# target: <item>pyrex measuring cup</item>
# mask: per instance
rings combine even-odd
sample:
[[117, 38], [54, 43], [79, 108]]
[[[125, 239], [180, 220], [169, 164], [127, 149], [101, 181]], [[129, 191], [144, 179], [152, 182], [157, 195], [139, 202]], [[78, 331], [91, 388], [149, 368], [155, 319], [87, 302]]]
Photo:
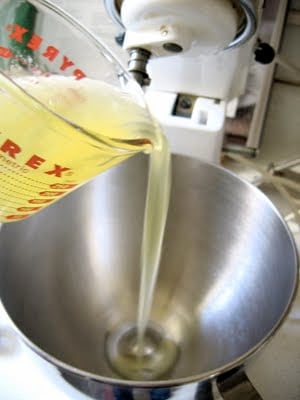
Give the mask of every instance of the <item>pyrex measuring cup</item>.
[[141, 90], [103, 44], [99, 40], [63, 11], [45, 0], [11, 0], [1, 2], [0, 11], [0, 177], [0, 222], [9, 222], [23, 219], [51, 204], [92, 177], [135, 154], [148, 148], [155, 134], [154, 124], [144, 104]]

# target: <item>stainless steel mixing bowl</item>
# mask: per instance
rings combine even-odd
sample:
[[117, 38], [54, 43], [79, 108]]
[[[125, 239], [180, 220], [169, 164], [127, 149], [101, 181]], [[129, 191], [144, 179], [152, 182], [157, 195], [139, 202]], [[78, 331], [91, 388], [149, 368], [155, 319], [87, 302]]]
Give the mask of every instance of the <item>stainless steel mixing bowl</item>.
[[[94, 398], [105, 399], [105, 390], [110, 390], [114, 399], [131, 398], [120, 394], [120, 390], [131, 391], [132, 398], [139, 398], [134, 388], [143, 388], [148, 394], [163, 388], [169, 392], [159, 399], [167, 399], [192, 382], [198, 383], [196, 393], [183, 398], [214, 398], [209, 388], [215, 377], [236, 370], [270, 338], [284, 318], [294, 295], [297, 281], [297, 258], [293, 240], [281, 217], [267, 198], [258, 190], [221, 168], [181, 156], [173, 156], [173, 187], [161, 265], [151, 319], [162, 327], [174, 340], [180, 349], [179, 358], [173, 370], [159, 382], [129, 382], [121, 379], [111, 370], [105, 354], [105, 341], [108, 333], [136, 318], [140, 272], [139, 261], [147, 177], [147, 157], [138, 156], [103, 174], [68, 197], [28, 220], [4, 226], [0, 234], [0, 295], [5, 308], [27, 344], [59, 369], [64, 376]], [[199, 387], [210, 393], [199, 397]]]

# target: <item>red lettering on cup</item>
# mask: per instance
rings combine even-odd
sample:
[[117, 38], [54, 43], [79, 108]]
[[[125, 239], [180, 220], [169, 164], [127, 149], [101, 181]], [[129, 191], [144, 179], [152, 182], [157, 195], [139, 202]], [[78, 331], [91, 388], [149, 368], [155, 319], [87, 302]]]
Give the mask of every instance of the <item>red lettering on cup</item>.
[[74, 77], [75, 75], [76, 80], [79, 80], [85, 77], [86, 77], [86, 75], [83, 71], [79, 69], [75, 69], [73, 72]]
[[20, 43], [24, 42], [23, 41], [23, 36], [27, 31], [28, 33], [28, 29], [25, 28], [17, 24], [14, 24], [14, 30], [9, 36], [10, 39], [13, 39]]
[[60, 70], [64, 71], [68, 68], [74, 65], [74, 64], [75, 63], [70, 60], [65, 56], [63, 56], [63, 61], [60, 67]]
[[46, 160], [36, 155], [33, 155], [25, 164], [33, 169], [35, 169], [40, 168], [38, 167], [46, 161]]
[[16, 158], [16, 154], [20, 153], [22, 151], [20, 147], [15, 143], [9, 139], [7, 139], [2, 145], [0, 148], [1, 151], [8, 154], [10, 157], [15, 159]]
[[58, 49], [53, 46], [48, 46], [46, 50], [42, 55], [50, 61], [54, 61], [54, 60], [57, 56], [59, 53], [59, 49]]
[[35, 34], [33, 34], [30, 40], [27, 44], [27, 47], [35, 51], [36, 50], [38, 49], [43, 41], [43, 39], [39, 36]]
[[[7, 25], [5, 29], [11, 32], [8, 37], [20, 43], [24, 43], [24, 35], [29, 32], [27, 29], [17, 24], [13, 25]], [[39, 49], [44, 40], [43, 38], [33, 33], [25, 46], [35, 51]], [[41, 55], [46, 58], [52, 63], [60, 53], [59, 49], [55, 47], [50, 45], [45, 50]], [[75, 65], [74, 62], [69, 59], [64, 55], [60, 66], [60, 70], [64, 71], [69, 68]], [[7, 58], [12, 58], [14, 55], [10, 49], [6, 48], [0, 46], [0, 57]], [[79, 80], [87, 76], [81, 69], [75, 69], [72, 73], [76, 80]]]
[[7, 58], [8, 59], [13, 57], [13, 55], [12, 51], [8, 48], [0, 46], [0, 57], [5, 58]]
[[50, 175], [55, 175], [57, 177], [61, 177], [63, 172], [70, 171], [70, 168], [66, 168], [62, 167], [59, 165], [55, 164], [54, 169], [55, 170], [48, 171], [44, 173]]

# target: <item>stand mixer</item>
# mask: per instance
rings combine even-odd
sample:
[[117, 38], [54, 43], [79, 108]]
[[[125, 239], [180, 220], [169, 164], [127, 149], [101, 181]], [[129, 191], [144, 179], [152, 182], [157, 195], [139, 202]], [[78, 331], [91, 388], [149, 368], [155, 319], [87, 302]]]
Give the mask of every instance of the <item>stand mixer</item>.
[[186, 1], [139, 1], [129, 0], [119, 1], [105, 0], [106, 9], [111, 17], [119, 26], [123, 33], [118, 38], [124, 49], [129, 52], [129, 70], [141, 85], [147, 86], [145, 90], [150, 109], [162, 125], [170, 143], [173, 152], [192, 156], [214, 162], [219, 162], [223, 139], [226, 116], [235, 116], [239, 97], [245, 93], [250, 64], [255, 50], [257, 59], [263, 48], [256, 48], [257, 32], [261, 17], [263, 2], [248, 0], [237, 1], [221, 0], [211, 2], [190, 0]]

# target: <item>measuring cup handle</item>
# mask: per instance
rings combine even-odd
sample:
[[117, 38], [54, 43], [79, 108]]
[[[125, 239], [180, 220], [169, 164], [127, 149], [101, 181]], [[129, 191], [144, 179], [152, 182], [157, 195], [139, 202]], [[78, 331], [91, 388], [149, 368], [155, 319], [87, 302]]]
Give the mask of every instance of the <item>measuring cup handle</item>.
[[250, 381], [247, 376], [243, 368], [239, 368], [230, 371], [217, 377], [216, 382], [221, 395], [224, 400], [263, 400]]

